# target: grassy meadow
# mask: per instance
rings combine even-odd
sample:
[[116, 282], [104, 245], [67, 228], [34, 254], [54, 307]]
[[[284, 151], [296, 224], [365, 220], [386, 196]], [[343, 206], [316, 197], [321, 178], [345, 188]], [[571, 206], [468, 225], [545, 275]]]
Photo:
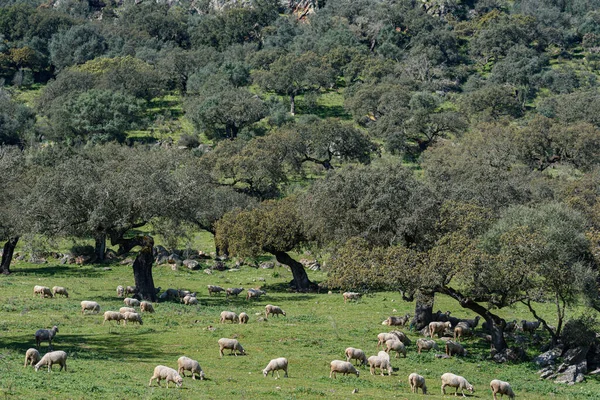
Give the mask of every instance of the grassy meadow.
[[[470, 352], [467, 358], [436, 359], [433, 352], [417, 354], [413, 342], [406, 359], [392, 359], [394, 371], [391, 377], [371, 376], [366, 368], [361, 368], [361, 377], [351, 376], [329, 379], [329, 364], [332, 359], [344, 359], [344, 349], [350, 346], [362, 348], [369, 355], [376, 354], [376, 334], [391, 330], [380, 323], [390, 315], [401, 315], [412, 311], [413, 304], [403, 302], [397, 293], [380, 293], [364, 296], [360, 301], [344, 304], [341, 294], [305, 294], [289, 293], [283, 289], [292, 276], [284, 267], [267, 270], [242, 267], [239, 271], [215, 272], [210, 276], [201, 271], [173, 270], [166, 266], [154, 267], [155, 284], [164, 288], [181, 288], [198, 291], [199, 305], [190, 306], [174, 303], [159, 303], [155, 305], [156, 314], [143, 314], [144, 325], [115, 326], [113, 322], [102, 325], [104, 311], [117, 310], [124, 304], [116, 295], [116, 285], [133, 285], [132, 267], [115, 264], [105, 271], [102, 266], [37, 265], [20, 262], [13, 265], [13, 275], [0, 278], [0, 394], [1, 398], [120, 399], [305, 399], [321, 398], [344, 399], [417, 399], [423, 396], [410, 393], [407, 377], [411, 372], [417, 372], [426, 378], [430, 394], [427, 398], [441, 398], [439, 377], [444, 371], [464, 375], [475, 388], [474, 398], [492, 398], [489, 381], [496, 378], [510, 381], [519, 399], [600, 399], [600, 379], [588, 376], [585, 383], [567, 387], [539, 379], [534, 364], [499, 365], [487, 360], [488, 346], [478, 338], [467, 339], [465, 345]], [[37, 374], [32, 367], [23, 368], [25, 350], [35, 346], [34, 333], [38, 328], [49, 328], [56, 324], [60, 329], [53, 343], [54, 349], [68, 352], [68, 371], [48, 373], [42, 368]], [[202, 381], [185, 378], [182, 388], [147, 387], [155, 365], [161, 364], [177, 368], [177, 358], [183, 355], [198, 360], [209, 379]], [[256, 301], [247, 302], [243, 296], [227, 300], [224, 295], [208, 297], [206, 284], [216, 284], [225, 287], [267, 287], [268, 294]], [[290, 378], [263, 377], [261, 372], [269, 360], [278, 357], [288, 357]], [[247, 356], [219, 356], [217, 340], [222, 337], [236, 337], [248, 352]], [[70, 298], [43, 299], [33, 296], [33, 285], [63, 285], [69, 290]], [[249, 325], [219, 324], [219, 313], [224, 310], [249, 313]], [[436, 309], [452, 310], [457, 317], [473, 317], [450, 300], [437, 297]], [[264, 306], [269, 303], [281, 306], [288, 316], [258, 321], [259, 315], [264, 317]], [[80, 300], [95, 300], [101, 304], [101, 314], [80, 315]], [[504, 313], [509, 318], [531, 318], [523, 309], [510, 309]], [[311, 279], [319, 281], [325, 278], [323, 272], [310, 272]], [[47, 352], [47, 343], [42, 343], [41, 354]], [[414, 343], [418, 335], [408, 333]]]

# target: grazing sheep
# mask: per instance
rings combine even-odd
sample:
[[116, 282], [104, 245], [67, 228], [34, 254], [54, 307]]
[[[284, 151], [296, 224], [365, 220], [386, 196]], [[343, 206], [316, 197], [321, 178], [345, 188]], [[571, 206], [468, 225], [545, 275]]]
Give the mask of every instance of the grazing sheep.
[[407, 351], [405, 345], [401, 341], [397, 340], [389, 340], [385, 342], [386, 348], [386, 352], [389, 353], [391, 349], [392, 350], [396, 351], [397, 353], [395, 358], [399, 358], [399, 356], [402, 352], [404, 358], [406, 358], [406, 355]]
[[437, 343], [433, 340], [430, 340], [419, 338], [416, 343], [418, 351], [419, 355], [423, 349], [428, 351], [432, 349], [438, 349]]
[[84, 314], [84, 311], [91, 311], [96, 314], [100, 312], [100, 306], [97, 302], [93, 301], [83, 301], [79, 304], [81, 304], [81, 313]]
[[120, 313], [123, 314], [129, 312], [134, 313], [137, 311], [133, 308], [129, 307], [121, 307], [119, 310]]
[[375, 369], [379, 368], [382, 376], [384, 376], [384, 370], [387, 370], [389, 376], [391, 375], [392, 369], [388, 358], [377, 356], [372, 356], [368, 358], [368, 363], [370, 367], [370, 371], [371, 375], [374, 375]]
[[141, 317], [138, 313], [132, 312], [127, 312], [121, 315], [123, 315], [124, 326], [128, 322], [136, 322], [141, 325], [143, 325], [143, 322]]
[[455, 341], [459, 341], [463, 336], [469, 335], [472, 333], [470, 327], [466, 322], [460, 321], [454, 329], [454, 339]]
[[151, 386], [153, 380], [156, 379], [159, 387], [161, 380], [166, 380], [167, 384], [167, 389], [169, 386], [169, 382], [174, 382], [178, 388], [182, 386], [183, 379], [176, 370], [165, 366], [159, 365], [155, 367], [153, 375], [150, 379], [148, 386]]
[[198, 361], [192, 359], [185, 356], [183, 356], [178, 359], [178, 373], [184, 377], [185, 377], [184, 371], [191, 371], [193, 380], [197, 380], [195, 376], [197, 374], [201, 380], [205, 380], [205, 374], [199, 365]]
[[226, 291], [226, 297], [233, 296], [239, 297], [237, 296], [245, 289], [242, 287], [238, 288], [227, 288]]
[[104, 313], [104, 317], [103, 326], [106, 321], [116, 321], [117, 325], [119, 325], [120, 321], [124, 319], [124, 315], [119, 312], [111, 311], [107, 311]]
[[266, 295], [266, 292], [262, 290], [256, 289], [247, 289], [246, 301], [252, 298], [254, 298], [258, 299], [260, 296], [265, 295]]
[[34, 296], [37, 294], [39, 294], [41, 298], [48, 297], [52, 298], [53, 296], [52, 292], [51, 292], [50, 288], [43, 286], [36, 285], [34, 288], [33, 292]]
[[51, 344], [54, 337], [59, 331], [57, 326], [53, 326], [53, 328], [49, 330], [47, 329], [40, 329], [35, 332], [36, 348], [39, 349], [40, 347], [40, 343], [43, 341], [48, 341], [49, 343], [49, 348], [52, 348], [52, 344]]
[[153, 307], [152, 303], [151, 303], [147, 301], [142, 301], [140, 304], [140, 308], [141, 312], [143, 312], [154, 313], [155, 311]]
[[180, 289], [178, 291], [178, 295], [180, 298], [184, 298], [184, 297], [189, 295], [193, 297], [196, 297], [196, 292], [192, 292], [188, 290], [184, 290]]
[[418, 389], [421, 388], [423, 393], [423, 394], [427, 394], [427, 388], [425, 383], [425, 379], [423, 376], [419, 375], [416, 373], [411, 373], [408, 378], [409, 384], [411, 388], [412, 393], [417, 393], [418, 395]]
[[333, 360], [330, 364], [330, 378], [336, 378], [336, 373], [342, 373], [343, 375], [352, 374], [356, 374], [357, 378], [359, 376], [359, 372], [350, 362], [338, 360]]
[[367, 359], [366, 355], [363, 350], [357, 348], [349, 347], [350, 348], [346, 348], [345, 353], [346, 357], [346, 361], [351, 362], [349, 361], [353, 359], [358, 360], [362, 363], [359, 365], [366, 365], [367, 363]]
[[179, 291], [176, 289], [169, 288], [159, 296], [159, 300], [164, 301], [171, 301], [179, 299]]
[[343, 293], [344, 303], [345, 303], [349, 300], [359, 300], [362, 295], [361, 293], [353, 292], [345, 292]]
[[214, 285], [207, 285], [208, 289], [208, 293], [210, 297], [214, 292], [216, 294], [225, 290], [222, 287]]
[[279, 379], [280, 376], [278, 370], [284, 370], [284, 377], [288, 377], [288, 360], [282, 357], [280, 358], [272, 359], [265, 368], [262, 372], [264, 377], [266, 377], [270, 371], [273, 377], [276, 371]]
[[431, 338], [437, 333], [440, 338], [443, 334], [445, 330], [451, 328], [452, 325], [450, 321], [442, 322], [438, 322], [434, 321], [429, 323], [429, 333]]
[[127, 286], [125, 289], [125, 293], [130, 294], [135, 294], [137, 292], [137, 288], [134, 286]]
[[220, 356], [223, 357], [223, 350], [225, 349], [229, 349], [231, 350], [230, 354], [233, 353], [236, 357], [238, 352], [243, 355], [246, 355], [246, 351], [245, 351], [240, 343], [235, 339], [222, 338], [218, 340]]
[[266, 318], [268, 318], [270, 314], [273, 315], [277, 315], [277, 316], [281, 314], [281, 315], [286, 316], [286, 315], [285, 311], [280, 308], [279, 306], [276, 306], [269, 304], [265, 306], [265, 310]]
[[55, 286], [52, 288], [52, 292], [55, 297], [58, 294], [68, 298], [69, 296], [68, 292], [65, 287]]
[[247, 324], [249, 320], [249, 317], [247, 313], [243, 312], [239, 314], [239, 323], [242, 324]]
[[140, 305], [140, 301], [134, 298], [125, 298], [123, 301], [126, 306], [133, 307], [139, 307]]
[[116, 289], [117, 295], [117, 297], [124, 297], [125, 292], [125, 288], [121, 285], [118, 285]]
[[32, 366], [38, 362], [41, 358], [40, 354], [37, 349], [33, 348], [29, 348], [26, 352], [25, 359], [24, 367], [27, 367], [29, 363]]
[[466, 356], [468, 352], [464, 349], [462, 345], [456, 342], [449, 340], [448, 340], [445, 345], [445, 352], [448, 356], [452, 356], [454, 354], [462, 356]]
[[197, 305], [198, 303], [198, 301], [196, 297], [194, 296], [188, 295], [183, 298], [183, 303], [186, 305]]
[[464, 390], [468, 390], [472, 394], [474, 391], [473, 386], [463, 377], [450, 373], [446, 373], [441, 376], [442, 384], [441, 388], [442, 390], [442, 394], [445, 395], [445, 387], [447, 386], [456, 388], [455, 397], [459, 389], [461, 389], [461, 392], [464, 398], [465, 397]]
[[405, 316], [401, 317], [391, 316], [386, 319], [382, 324], [390, 326], [405, 326], [407, 322], [408, 322], [410, 318], [410, 314], [406, 314]]
[[521, 323], [521, 327], [523, 331], [523, 332], [527, 332], [532, 333], [539, 328], [541, 322], [537, 321], [531, 321], [522, 320]]
[[490, 387], [493, 393], [494, 400], [497, 400], [497, 394], [499, 394], [502, 396], [507, 395], [510, 399], [514, 399], [515, 395], [509, 383], [504, 381], [496, 380], [497, 379], [490, 381]]
[[379, 351], [377, 355], [378, 357], [383, 358], [389, 361], [390, 361], [390, 357], [388, 353], [387, 352], [382, 350], [383, 351]]
[[390, 333], [396, 336], [398, 340], [400, 340], [403, 344], [408, 345], [409, 345], [412, 343], [410, 339], [408, 338], [404, 332], [396, 330], [392, 331]]
[[222, 311], [220, 315], [220, 323], [224, 323], [225, 321], [230, 320], [232, 323], [239, 322], [239, 318], [237, 314], [233, 312], [229, 311]]
[[35, 366], [35, 370], [38, 371], [41, 366], [48, 365], [48, 372], [52, 372], [52, 364], [59, 364], [60, 366], [59, 372], [64, 368], [67, 372], [67, 366], [66, 361], [67, 357], [67, 353], [63, 351], [53, 351], [45, 354], [41, 359]]

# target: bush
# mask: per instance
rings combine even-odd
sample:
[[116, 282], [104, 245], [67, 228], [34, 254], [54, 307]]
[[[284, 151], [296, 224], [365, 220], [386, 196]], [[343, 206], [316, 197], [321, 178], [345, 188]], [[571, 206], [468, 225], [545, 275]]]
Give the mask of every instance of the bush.
[[73, 257], [84, 256], [92, 256], [95, 254], [95, 250], [93, 246], [89, 245], [80, 245], [76, 244], [71, 247], [70, 252]]
[[183, 146], [189, 149], [197, 148], [200, 144], [200, 143], [199, 139], [197, 135], [186, 134], [182, 134], [178, 142], [178, 146]]
[[588, 346], [592, 344], [596, 337], [595, 331], [598, 329], [598, 322], [595, 316], [591, 315], [584, 315], [574, 319], [572, 319], [566, 322], [561, 335], [561, 340], [567, 348], [574, 348], [582, 346]]

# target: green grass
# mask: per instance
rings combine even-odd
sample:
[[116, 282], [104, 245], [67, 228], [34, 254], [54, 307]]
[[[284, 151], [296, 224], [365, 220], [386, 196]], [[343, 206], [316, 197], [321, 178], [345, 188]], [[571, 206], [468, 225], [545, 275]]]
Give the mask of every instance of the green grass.
[[[376, 334], [390, 329], [380, 324], [388, 315], [401, 315], [412, 310], [414, 305], [401, 301], [399, 294], [390, 292], [365, 295], [361, 301], [344, 304], [340, 294], [300, 294], [270, 290], [291, 279], [291, 273], [282, 267], [266, 270], [243, 267], [238, 272], [218, 272], [208, 275], [201, 271], [173, 270], [165, 266], [154, 266], [154, 278], [157, 286], [198, 290], [200, 305], [191, 307], [175, 303], [157, 303], [155, 314], [145, 315], [143, 326], [102, 326], [103, 315], [80, 315], [80, 300], [97, 300], [104, 311], [116, 310], [124, 304], [115, 294], [116, 285], [133, 284], [131, 267], [115, 264], [106, 272], [101, 266], [39, 265], [16, 263], [10, 276], [0, 278], [1, 298], [0, 307], [0, 394], [7, 398], [109, 398], [178, 399], [182, 398], [303, 399], [333, 398], [338, 399], [417, 399], [423, 397], [411, 394], [406, 380], [411, 371], [425, 375], [432, 395], [427, 398], [441, 398], [439, 376], [446, 371], [463, 375], [475, 386], [477, 398], [492, 398], [488, 386], [490, 380], [496, 378], [510, 381], [520, 399], [600, 399], [600, 380], [589, 376], [584, 384], [565, 386], [539, 380], [533, 364], [499, 365], [487, 360], [488, 345], [477, 339], [468, 339], [465, 344], [471, 354], [466, 358], [435, 359], [432, 353], [418, 355], [411, 345], [406, 359], [391, 359], [395, 370], [391, 377], [371, 376], [366, 369], [361, 369], [361, 376], [329, 379], [329, 361], [342, 358], [347, 346], [361, 347], [370, 355], [376, 353]], [[55, 324], [61, 326], [54, 342], [54, 349], [68, 352], [68, 372], [36, 372], [31, 368], [22, 368], [26, 349], [35, 345], [33, 334], [39, 328], [50, 327]], [[208, 377], [207, 381], [195, 381], [186, 377], [182, 389], [147, 387], [155, 365], [161, 364], [176, 367], [177, 358], [182, 355], [197, 359]], [[242, 297], [228, 300], [222, 295], [209, 297], [206, 290], [207, 283], [225, 286], [266, 287], [268, 295], [257, 301], [247, 302]], [[248, 356], [219, 358], [217, 342], [219, 338], [236, 336], [248, 352]], [[290, 377], [285, 379], [263, 378], [261, 371], [271, 358], [288, 357]], [[41, 299], [31, 295], [35, 284], [67, 286], [71, 298]], [[219, 315], [222, 310], [245, 311], [250, 315], [249, 325], [218, 324]], [[288, 315], [259, 323], [257, 313], [262, 314], [267, 303], [280, 305]], [[473, 317], [450, 299], [438, 296], [435, 309], [450, 310], [458, 317]], [[531, 318], [523, 308], [503, 310], [507, 318]], [[310, 272], [311, 280], [324, 280], [323, 272]], [[48, 349], [43, 343], [42, 354]], [[418, 337], [410, 332], [413, 341]], [[196, 238], [203, 243], [207, 238]]]

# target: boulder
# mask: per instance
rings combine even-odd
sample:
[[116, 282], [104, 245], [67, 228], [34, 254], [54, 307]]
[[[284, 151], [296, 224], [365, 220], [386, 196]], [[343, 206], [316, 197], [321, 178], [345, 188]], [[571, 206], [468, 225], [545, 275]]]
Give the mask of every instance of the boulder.
[[260, 268], [263, 269], [273, 269], [275, 265], [273, 262], [264, 262], [260, 264]]
[[223, 271], [227, 269], [227, 268], [224, 262], [222, 261], [215, 261], [211, 268], [211, 269], [219, 271]]
[[185, 267], [191, 270], [195, 270], [199, 269], [199, 262], [191, 259], [187, 259], [182, 262], [182, 263]]
[[507, 348], [493, 356], [493, 360], [498, 363], [513, 362], [522, 361], [525, 357], [524, 351], [520, 348]]
[[588, 346], [582, 346], [570, 349], [569, 349], [564, 353], [563, 357], [563, 361], [569, 365], [573, 365], [580, 364], [581, 362], [586, 360], [588, 352], [591, 348]]
[[561, 355], [562, 351], [560, 348], [555, 348], [539, 355], [533, 360], [536, 365], [540, 367], [545, 367], [550, 365], [554, 365], [558, 357]]
[[540, 379], [552, 379], [556, 377], [556, 375], [552, 366], [551, 366], [544, 368], [537, 372], [540, 374]]
[[212, 270], [208, 268], [207, 268], [203, 270], [203, 272], [209, 275], [213, 274], [212, 273]]
[[168, 256], [168, 261], [166, 261], [170, 264], [177, 264], [175, 265], [180, 266], [182, 265], [182, 261], [179, 255], [173, 253]]
[[556, 383], [567, 383], [567, 384], [576, 382], [577, 374], [578, 374], [576, 365], [570, 365], [565, 371], [560, 373], [555, 380]]

